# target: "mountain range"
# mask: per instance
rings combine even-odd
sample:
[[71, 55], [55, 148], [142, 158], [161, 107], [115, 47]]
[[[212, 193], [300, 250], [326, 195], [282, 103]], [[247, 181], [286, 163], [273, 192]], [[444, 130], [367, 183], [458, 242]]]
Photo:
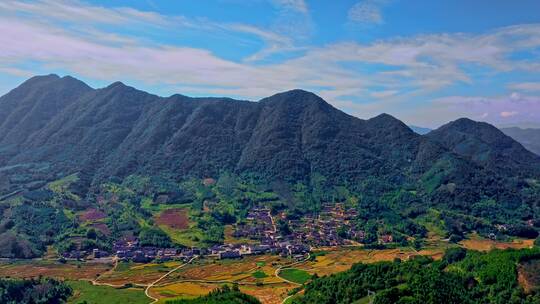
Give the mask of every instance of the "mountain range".
[[[94, 183], [114, 176], [121, 178], [134, 173], [159, 174], [165, 172], [180, 178], [187, 176], [212, 177], [226, 171], [263, 180], [308, 181], [316, 173], [325, 177], [328, 184], [346, 184], [352, 187], [373, 176], [394, 185], [422, 184], [422, 190], [428, 193], [443, 192], [444, 200], [474, 201], [486, 196], [518, 197], [514, 185], [523, 185], [523, 180], [540, 178], [540, 157], [528, 151], [520, 144], [491, 125], [466, 119], [455, 120], [423, 136], [415, 133], [401, 121], [387, 114], [364, 120], [346, 114], [336, 109], [315, 94], [301, 90], [294, 90], [274, 95], [255, 102], [236, 100], [228, 98], [193, 98], [181, 95], [159, 97], [116, 82], [104, 88], [94, 89], [70, 76], [47, 75], [33, 77], [0, 98], [0, 169], [11, 178], [0, 180], [0, 188], [4, 194], [22, 187], [35, 186], [36, 180], [51, 180], [71, 173], [84, 171]], [[448, 183], [452, 185], [451, 192], [446, 191]], [[13, 179], [13, 172], [19, 175]]]
[[501, 130], [507, 135], [511, 137], [522, 144], [526, 148], [530, 151], [540, 155], [540, 129], [532, 128], [525, 128], [525, 129], [517, 127], [512, 127], [508, 128], [501, 128]]

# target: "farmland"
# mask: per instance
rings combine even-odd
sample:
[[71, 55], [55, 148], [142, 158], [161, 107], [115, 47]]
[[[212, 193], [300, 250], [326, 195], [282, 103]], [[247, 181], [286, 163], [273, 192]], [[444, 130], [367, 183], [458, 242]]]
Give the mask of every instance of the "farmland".
[[115, 304], [129, 303], [138, 304], [148, 304], [148, 298], [144, 295], [144, 291], [140, 288], [127, 288], [119, 289], [107, 286], [93, 286], [90, 282], [82, 281], [68, 281], [68, 285], [71, 286], [74, 291], [73, 296], [68, 300], [68, 304], [72, 304], [85, 302], [89, 304], [102, 304], [100, 303]]
[[467, 239], [460, 242], [463, 247], [472, 250], [485, 251], [489, 251], [495, 249], [509, 249], [507, 248], [520, 249], [529, 248], [533, 247], [534, 239], [517, 239], [510, 241], [502, 242], [489, 239], [482, 238], [478, 236], [473, 234]]
[[[203, 295], [224, 284], [238, 284], [241, 291], [256, 297], [264, 304], [281, 304], [290, 291], [302, 284], [309, 282], [314, 274], [320, 277], [348, 270], [355, 263], [373, 263], [381, 261], [406, 260], [418, 255], [429, 256], [436, 260], [442, 258], [445, 248], [460, 246], [434, 239], [422, 249], [417, 251], [411, 247], [402, 247], [382, 249], [367, 249], [360, 246], [340, 247], [330, 247], [313, 251], [309, 259], [299, 261], [274, 255], [257, 255], [245, 256], [240, 259], [227, 259], [201, 258], [195, 260], [167, 276], [156, 285], [149, 289], [150, 295], [159, 299], [162, 304], [166, 299], [185, 298], [193, 298]], [[108, 297], [121, 299], [130, 303], [148, 303], [148, 299], [144, 294], [143, 288], [184, 262], [172, 261], [160, 263], [147, 263], [119, 262], [115, 265], [112, 260], [69, 261], [64, 263], [48, 260], [0, 262], [0, 276], [7, 277], [27, 278], [41, 275], [68, 280], [74, 291], [74, 296], [70, 299], [70, 303], [79, 303], [83, 301], [90, 303], [105, 303], [100, 301]], [[499, 242], [481, 238], [473, 235], [470, 239], [461, 242], [461, 246], [478, 250], [489, 250], [493, 248], [521, 248], [533, 243], [527, 240], [517, 240], [506, 242]], [[538, 286], [538, 278], [531, 269], [537, 269], [538, 262], [530, 262], [519, 267], [519, 281], [525, 290], [536, 290]], [[111, 286], [92, 286], [91, 279], [99, 284]], [[106, 303], [116, 303], [112, 299]]]
[[311, 275], [307, 272], [303, 270], [292, 268], [288, 268], [279, 271], [279, 276], [284, 279], [291, 282], [298, 284], [303, 284], [307, 282], [311, 277]]
[[189, 228], [188, 210], [185, 208], [181, 208], [177, 209], [167, 209], [161, 212], [155, 219], [155, 223], [159, 225], [164, 225], [173, 229], [184, 230]]

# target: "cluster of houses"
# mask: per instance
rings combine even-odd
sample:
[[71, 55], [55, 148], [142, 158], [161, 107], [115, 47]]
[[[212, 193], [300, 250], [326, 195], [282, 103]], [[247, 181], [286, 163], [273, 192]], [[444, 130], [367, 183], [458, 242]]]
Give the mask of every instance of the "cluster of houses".
[[314, 247], [340, 246], [353, 244], [353, 240], [355, 241], [362, 242], [365, 235], [364, 231], [356, 229], [352, 222], [357, 216], [357, 211], [353, 208], [347, 208], [342, 204], [329, 204], [323, 206], [323, 210], [319, 214], [309, 215], [297, 220], [289, 220], [288, 224], [292, 234], [284, 237], [289, 240], [293, 240], [300, 241]]
[[186, 248], [182, 249], [174, 248], [163, 248], [144, 246], [139, 246], [139, 240], [135, 237], [125, 237], [113, 244], [113, 254], [121, 261], [131, 261], [139, 263], [146, 263], [155, 260], [166, 261], [175, 259], [176, 260], [187, 260], [196, 255], [201, 255], [200, 249]]
[[248, 211], [246, 219], [246, 223], [237, 225], [233, 235], [236, 238], [247, 238], [261, 242], [261, 244], [269, 245], [274, 242], [277, 236], [277, 229], [271, 214], [270, 208], [253, 208]]
[[[278, 215], [282, 221], [286, 221], [290, 229], [290, 234], [283, 235], [279, 232], [269, 209], [256, 207], [249, 210], [245, 223], [236, 226], [232, 236], [238, 239], [251, 239], [244, 244], [227, 244], [215, 245], [209, 248], [161, 248], [140, 246], [137, 237], [125, 237], [114, 243], [111, 254], [95, 248], [92, 252], [72, 251], [64, 254], [64, 258], [78, 259], [91, 257], [98, 258], [113, 256], [123, 261], [131, 261], [143, 263], [155, 260], [165, 261], [170, 260], [188, 260], [195, 256], [213, 257], [220, 259], [233, 259], [248, 255], [269, 254], [277, 254], [284, 257], [292, 257], [296, 259], [302, 259], [315, 247], [339, 246], [350, 245], [364, 240], [365, 232], [361, 230], [356, 229], [353, 220], [358, 216], [355, 208], [347, 208], [342, 204], [329, 204], [323, 206], [323, 210], [319, 214], [309, 215], [297, 220], [287, 220], [284, 214]], [[393, 241], [392, 235], [381, 235], [379, 243], [389, 243]], [[255, 244], [248, 244], [255, 240]]]
[[103, 258], [110, 257], [110, 253], [106, 251], [95, 248], [96, 249], [90, 250], [74, 250], [62, 253], [62, 258], [67, 259], [74, 259], [78, 260], [90, 257], [93, 258]]

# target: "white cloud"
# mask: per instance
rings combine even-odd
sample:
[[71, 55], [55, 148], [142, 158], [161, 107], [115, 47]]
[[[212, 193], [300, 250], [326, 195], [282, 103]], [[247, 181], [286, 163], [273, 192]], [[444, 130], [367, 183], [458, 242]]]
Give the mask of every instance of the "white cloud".
[[395, 95], [400, 91], [394, 90], [387, 90], [385, 91], [376, 91], [371, 93], [370, 95], [376, 98], [387, 98]]
[[360, 23], [369, 24], [380, 24], [384, 22], [381, 11], [382, 6], [386, 4], [387, 0], [362, 0], [351, 7], [348, 13], [348, 17], [351, 21]]
[[519, 95], [519, 97], [511, 94], [490, 97], [476, 96], [448, 96], [434, 99], [426, 106], [421, 109], [414, 109], [404, 115], [407, 120], [416, 118], [416, 121], [422, 122], [431, 127], [438, 127], [434, 122], [444, 122], [462, 117], [468, 117], [479, 120], [484, 120], [496, 125], [506, 125], [510, 124], [517, 125], [523, 124], [529, 122], [535, 122], [540, 121], [540, 96]]
[[308, 7], [305, 1], [303, 0], [271, 0], [274, 4], [282, 8], [297, 11], [303, 13], [308, 13]]
[[525, 82], [523, 83], [515, 83], [511, 84], [508, 86], [510, 89], [517, 90], [532, 92], [540, 92], [540, 82]]
[[[368, 117], [384, 112], [399, 114], [420, 116], [417, 107], [399, 107], [403, 102], [413, 99], [424, 99], [427, 94], [457, 83], [474, 84], [475, 78], [463, 67], [480, 66], [496, 73], [512, 71], [535, 71], [530, 61], [508, 60], [512, 53], [540, 47], [540, 24], [522, 25], [502, 28], [482, 34], [432, 34], [381, 40], [366, 44], [351, 42], [330, 44], [320, 47], [297, 47], [293, 36], [244, 24], [222, 24], [206, 20], [189, 19], [181, 16], [167, 16], [123, 8], [109, 9], [71, 1], [52, 1], [22, 2], [6, 0], [0, 3], [0, 62], [4, 73], [23, 75], [36, 70], [24, 69], [25, 63], [31, 62], [44, 71], [66, 71], [88, 79], [106, 82], [114, 80], [133, 81], [151, 86], [159, 84], [162, 92], [204, 95], [213, 94], [255, 99], [288, 89], [301, 88], [315, 91], [330, 102], [354, 115]], [[233, 37], [238, 33], [253, 35], [265, 42], [265, 48], [238, 61], [226, 60], [206, 49], [180, 46], [153, 41], [146, 36], [139, 37], [120, 34], [116, 28], [133, 28], [134, 24], [145, 30], [152, 27], [173, 32], [186, 28], [206, 34], [217, 35], [224, 34]], [[447, 121], [449, 116], [487, 117], [500, 120], [500, 112], [515, 111], [519, 113], [507, 119], [525, 119], [530, 112], [540, 113], [534, 96], [518, 95], [491, 98], [481, 97], [446, 97], [423, 109], [427, 121]], [[294, 58], [261, 64], [259, 60], [285, 52], [299, 52]], [[366, 72], [361, 66], [382, 65], [385, 69]], [[495, 101], [503, 101], [501, 106], [492, 105], [490, 110], [480, 105]], [[515, 90], [535, 87], [529, 84], [513, 84]], [[458, 98], [469, 103], [448, 103]], [[528, 112], [523, 105], [536, 109]], [[416, 124], [432, 126], [420, 121]]]
[[500, 113], [500, 116], [504, 118], [511, 117], [516, 115], [520, 113], [516, 111], [504, 111]]

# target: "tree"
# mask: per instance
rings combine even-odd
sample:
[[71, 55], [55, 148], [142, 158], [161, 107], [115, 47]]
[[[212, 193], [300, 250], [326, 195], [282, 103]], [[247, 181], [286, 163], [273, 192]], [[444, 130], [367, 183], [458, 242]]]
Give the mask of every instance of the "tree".
[[97, 234], [95, 229], [93, 228], [89, 229], [88, 229], [86, 233], [86, 237], [89, 239], [96, 240], [97, 238]]

